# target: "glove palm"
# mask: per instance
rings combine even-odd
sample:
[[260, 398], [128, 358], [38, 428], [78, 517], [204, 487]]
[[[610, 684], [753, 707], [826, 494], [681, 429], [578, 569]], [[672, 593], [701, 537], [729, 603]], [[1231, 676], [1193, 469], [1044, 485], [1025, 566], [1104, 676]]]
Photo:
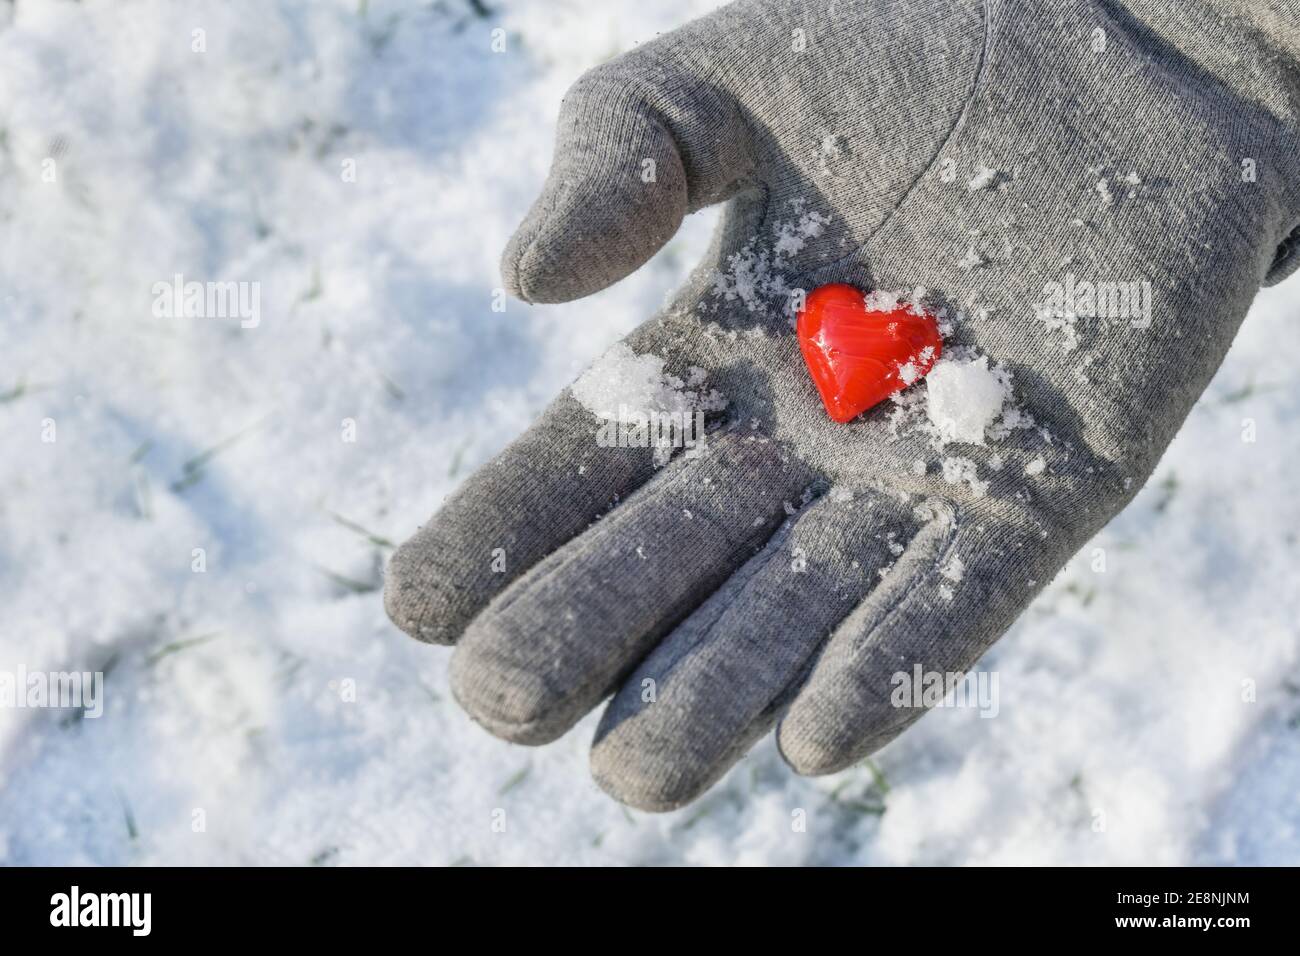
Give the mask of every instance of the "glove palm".
[[[1259, 284], [1285, 270], [1285, 237], [1300, 218], [1300, 163], [1287, 68], [1262, 55], [1247, 80], [1168, 42], [1169, 18], [1062, 0], [779, 3], [745, 0], [587, 73], [564, 100], [555, 162], [543, 194], [507, 248], [502, 267], [510, 290], [532, 302], [561, 302], [599, 290], [636, 269], [673, 234], [685, 213], [722, 200], [728, 203], [708, 259], [667, 307], [627, 338], [632, 353], [662, 358], [665, 374], [725, 396], [725, 422], [698, 451], [661, 466], [652, 449], [601, 447], [594, 415], [567, 390], [526, 434], [470, 480], [392, 560], [386, 598], [393, 620], [417, 638], [457, 645], [451, 675], [459, 702], [494, 734], [526, 744], [553, 740], [616, 689], [592, 747], [596, 779], [620, 800], [649, 809], [672, 809], [699, 795], [775, 723], [782, 755], [799, 773], [835, 772], [883, 745], [923, 712], [891, 703], [895, 673], [966, 671], [1069, 558], [1136, 493], [1219, 364]], [[1013, 394], [982, 442], [946, 443], [926, 414], [924, 385], [844, 426], [826, 416], [802, 362], [790, 315], [801, 291], [834, 281], [916, 297], [943, 319], [948, 356], [1001, 368]], [[503, 573], [491, 570], [496, 548], [507, 555]]]

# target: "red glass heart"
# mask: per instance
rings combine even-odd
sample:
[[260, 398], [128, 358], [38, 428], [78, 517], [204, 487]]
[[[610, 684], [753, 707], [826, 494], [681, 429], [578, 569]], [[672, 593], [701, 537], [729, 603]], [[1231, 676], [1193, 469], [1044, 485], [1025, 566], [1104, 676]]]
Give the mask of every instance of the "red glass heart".
[[940, 357], [942, 340], [935, 317], [907, 303], [886, 309], [868, 308], [864, 294], [848, 284], [828, 284], [811, 291], [797, 319], [797, 333], [802, 354], [829, 416], [837, 422], [846, 422], [926, 375]]

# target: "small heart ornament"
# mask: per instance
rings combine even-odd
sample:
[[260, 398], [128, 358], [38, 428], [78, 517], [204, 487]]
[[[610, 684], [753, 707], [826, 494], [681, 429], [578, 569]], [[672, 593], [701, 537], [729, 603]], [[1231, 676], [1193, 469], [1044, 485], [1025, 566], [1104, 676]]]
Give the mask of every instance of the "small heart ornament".
[[830, 418], [843, 424], [926, 375], [940, 357], [942, 340], [935, 317], [908, 303], [882, 309], [868, 306], [865, 296], [855, 287], [845, 284], [823, 285], [809, 293], [797, 319], [797, 334], [802, 354]]

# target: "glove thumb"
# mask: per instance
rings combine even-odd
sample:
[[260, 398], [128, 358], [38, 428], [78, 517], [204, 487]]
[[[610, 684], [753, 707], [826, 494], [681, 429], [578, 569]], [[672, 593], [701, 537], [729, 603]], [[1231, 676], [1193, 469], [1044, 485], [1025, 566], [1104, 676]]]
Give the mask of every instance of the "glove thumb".
[[751, 182], [752, 170], [746, 125], [734, 97], [678, 67], [663, 63], [643, 48], [584, 74], [566, 95], [561, 108], [554, 159], [543, 192], [509, 242], [502, 259], [502, 276], [509, 292], [528, 302], [555, 303], [576, 299], [603, 289], [641, 267], [677, 230], [685, 214], [728, 197]]

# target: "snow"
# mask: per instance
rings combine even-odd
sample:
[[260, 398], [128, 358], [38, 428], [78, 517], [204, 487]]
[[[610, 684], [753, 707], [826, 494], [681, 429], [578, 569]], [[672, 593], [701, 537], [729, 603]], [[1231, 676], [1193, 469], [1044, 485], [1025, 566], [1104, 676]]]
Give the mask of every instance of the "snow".
[[969, 458], [962, 456], [947, 456], [941, 460], [942, 477], [947, 483], [957, 485], [966, 484], [977, 497], [981, 497], [987, 493], [989, 482], [979, 479], [978, 464]]
[[809, 238], [814, 238], [822, 234], [826, 225], [831, 223], [830, 217], [814, 211], [804, 211], [802, 204], [796, 210], [799, 216], [798, 221], [785, 221], [775, 224], [776, 241], [774, 249], [778, 260], [785, 260], [801, 252]]
[[988, 260], [986, 256], [971, 245], [966, 252], [957, 262], [958, 267], [965, 271], [971, 271], [987, 266]]
[[[378, 589], [381, 562], [466, 476], [527, 425], [553, 395], [657, 307], [706, 248], [715, 214], [694, 216], [661, 257], [617, 287], [564, 308], [492, 307], [498, 254], [544, 176], [560, 95], [583, 69], [710, 8], [703, 0], [639, 4], [518, 0], [486, 22], [452, 4], [359, 3], [86, 3], [2, 5], [0, 103], [6, 117], [0, 318], [0, 670], [105, 670], [103, 717], [83, 720], [59, 711], [0, 709], [0, 864], [654, 864], [1295, 863], [1300, 857], [1300, 649], [1296, 495], [1300, 277], [1262, 295], [1223, 367], [1148, 486], [1125, 513], [1087, 545], [979, 666], [999, 673], [999, 715], [943, 707], [862, 766], [823, 780], [790, 775], [767, 739], [702, 802], [670, 815], [624, 812], [590, 783], [586, 756], [596, 717], [545, 749], [509, 747], [475, 727], [449, 700], [446, 650], [414, 643], [386, 622]], [[178, 273], [192, 279], [260, 281], [261, 322], [152, 317], [150, 288]], [[876, 772], [889, 782], [882, 814], [859, 812], [855, 796], [881, 793]], [[506, 27], [507, 53], [491, 54], [488, 29]], [[192, 30], [202, 27], [208, 52], [190, 52]], [[41, 181], [44, 158], [56, 158], [57, 182]], [[807, 832], [791, 831], [793, 811], [806, 811]], [[48, 418], [58, 440], [40, 441]]]
[[701, 391], [687, 387], [703, 385], [708, 373], [698, 368], [692, 369], [690, 378], [685, 381], [665, 372], [665, 359], [649, 353], [637, 356], [626, 343], [618, 342], [613, 345], [590, 366], [572, 385], [573, 396], [597, 417], [615, 421], [628, 414], [644, 415], [650, 412], [690, 416], [696, 411], [715, 412], [723, 410], [728, 403], [717, 390]]
[[708, 376], [707, 370], [692, 366], [685, 381], [666, 372], [666, 360], [652, 354], [637, 355], [624, 342], [614, 344], [589, 367], [572, 385], [573, 396], [598, 418], [617, 427], [601, 426], [596, 433], [596, 442], [604, 447], [654, 447], [654, 461], [660, 465], [667, 464], [675, 447], [696, 448], [705, 438], [706, 415], [724, 410], [728, 403], [719, 391], [703, 388]]
[[997, 178], [999, 170], [980, 163], [976, 168], [974, 175], [967, 183], [967, 190], [973, 192], [986, 189], [993, 185]]
[[771, 237], [759, 237], [728, 257], [727, 268], [713, 274], [713, 293], [723, 301], [740, 301], [750, 313], [766, 314], [771, 311], [775, 300], [786, 299], [787, 313], [793, 300], [786, 272], [793, 258], [803, 250], [808, 239], [820, 236], [831, 220], [829, 216], [807, 208], [807, 200], [797, 199], [789, 203], [791, 214], [796, 218], [776, 221], [772, 226]]
[[884, 289], [871, 289], [864, 294], [864, 310], [871, 312], [877, 311], [884, 312], [891, 312], [903, 305], [903, 298], [898, 292]]
[[1009, 373], [995, 365], [991, 367], [987, 355], [969, 360], [945, 357], [940, 359], [926, 376], [927, 390], [926, 412], [941, 441], [984, 445], [989, 428], [1003, 415], [1004, 407], [1014, 398]]

